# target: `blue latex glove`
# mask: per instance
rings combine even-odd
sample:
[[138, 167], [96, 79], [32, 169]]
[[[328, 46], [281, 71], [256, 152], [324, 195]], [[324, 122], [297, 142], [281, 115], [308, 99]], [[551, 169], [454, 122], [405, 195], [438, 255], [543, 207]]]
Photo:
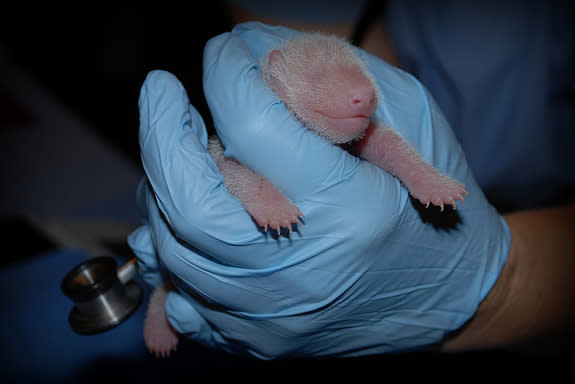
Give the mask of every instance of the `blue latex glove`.
[[275, 183], [307, 216], [298, 233], [278, 238], [260, 232], [238, 201], [228, 193], [216, 166], [206, 150], [207, 138], [203, 120], [189, 102], [183, 87], [173, 75], [159, 71], [149, 73], [140, 95], [140, 141], [142, 158], [148, 181], [142, 184], [139, 201], [147, 208], [146, 224], [133, 233], [128, 240], [138, 256], [144, 276], [152, 284], [158, 284], [158, 271], [165, 268], [179, 291], [168, 295], [166, 307], [169, 320], [177, 331], [205, 344], [237, 353], [247, 353], [264, 359], [285, 356], [349, 356], [408, 350], [435, 343], [469, 319], [496, 280], [508, 252], [510, 237], [506, 224], [485, 199], [469, 171], [462, 152], [450, 128], [428, 93], [413, 77], [362, 51], [381, 93], [377, 116], [401, 133], [431, 164], [465, 184], [470, 194], [465, 205], [457, 210], [462, 220], [453, 231], [438, 230], [423, 221], [409, 199], [407, 191], [396, 178], [330, 144], [304, 128], [265, 85], [258, 70], [258, 59], [296, 31], [247, 22], [207, 42], [204, 58], [204, 89], [217, 130], [229, 154]]

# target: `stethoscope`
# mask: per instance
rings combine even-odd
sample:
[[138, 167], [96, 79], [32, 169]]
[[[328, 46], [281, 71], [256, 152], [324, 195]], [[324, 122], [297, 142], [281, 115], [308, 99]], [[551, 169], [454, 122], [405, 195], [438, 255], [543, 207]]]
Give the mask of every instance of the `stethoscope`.
[[106, 331], [122, 323], [139, 307], [142, 297], [142, 288], [132, 279], [136, 272], [136, 256], [118, 268], [115, 258], [108, 256], [92, 258], [78, 265], [68, 272], [61, 284], [61, 288], [64, 294], [76, 304], [69, 314], [69, 324], [74, 331], [80, 334], [94, 334]]

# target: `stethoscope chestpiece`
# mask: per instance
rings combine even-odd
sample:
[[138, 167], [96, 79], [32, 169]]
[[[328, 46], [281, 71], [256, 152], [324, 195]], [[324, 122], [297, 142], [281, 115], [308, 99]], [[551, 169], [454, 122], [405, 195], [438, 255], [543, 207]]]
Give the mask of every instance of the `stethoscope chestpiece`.
[[[105, 256], [92, 258], [74, 267], [64, 278], [61, 285], [62, 292], [76, 304], [69, 315], [69, 322], [71, 327], [76, 333], [86, 335], [104, 332], [120, 324], [128, 318], [141, 305], [142, 291], [139, 285], [133, 280], [125, 282], [120, 279], [115, 258]], [[120, 277], [122, 270], [126, 269], [124, 265], [120, 272]], [[134, 261], [130, 261], [130, 265], [134, 265]]]

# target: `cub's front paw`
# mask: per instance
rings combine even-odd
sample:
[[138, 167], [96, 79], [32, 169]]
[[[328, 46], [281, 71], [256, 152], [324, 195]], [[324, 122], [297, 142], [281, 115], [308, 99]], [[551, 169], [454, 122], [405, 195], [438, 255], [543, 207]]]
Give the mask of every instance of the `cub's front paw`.
[[464, 195], [470, 196], [464, 185], [444, 175], [436, 173], [410, 187], [410, 193], [423, 204], [427, 207], [431, 204], [441, 207], [442, 212], [445, 205], [452, 205], [455, 210], [457, 200], [464, 202]]

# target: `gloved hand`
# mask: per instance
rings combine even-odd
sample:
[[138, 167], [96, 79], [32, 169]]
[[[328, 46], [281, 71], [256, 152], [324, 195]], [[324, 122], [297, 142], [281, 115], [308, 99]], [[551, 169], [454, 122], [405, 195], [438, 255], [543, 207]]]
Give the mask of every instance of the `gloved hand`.
[[348, 356], [403, 351], [434, 343], [469, 319], [496, 280], [508, 253], [510, 238], [506, 224], [486, 200], [469, 171], [461, 149], [438, 108], [421, 84], [409, 75], [362, 51], [377, 82], [381, 96], [376, 116], [401, 133], [422, 156], [442, 172], [464, 183], [470, 194], [464, 206], [458, 206], [459, 222], [452, 230], [437, 229], [422, 219], [399, 180], [320, 138], [297, 122], [259, 76], [258, 59], [297, 31], [248, 22], [207, 42], [204, 58], [204, 88], [215, 126], [229, 154], [270, 180], [283, 191], [305, 214], [305, 224], [289, 237], [260, 232], [238, 201], [228, 193], [216, 166], [206, 149], [207, 135], [202, 118], [190, 104], [182, 86], [172, 74], [159, 71], [149, 73], [140, 94], [140, 141], [142, 158], [148, 182], [141, 185], [139, 199], [147, 211], [146, 224], [134, 232], [128, 240], [139, 258], [144, 277], [152, 284], [158, 284], [158, 270], [165, 270], [179, 291], [168, 294], [166, 309], [170, 322], [177, 331], [203, 343], [237, 353], [247, 353], [264, 359], [285, 356]]

